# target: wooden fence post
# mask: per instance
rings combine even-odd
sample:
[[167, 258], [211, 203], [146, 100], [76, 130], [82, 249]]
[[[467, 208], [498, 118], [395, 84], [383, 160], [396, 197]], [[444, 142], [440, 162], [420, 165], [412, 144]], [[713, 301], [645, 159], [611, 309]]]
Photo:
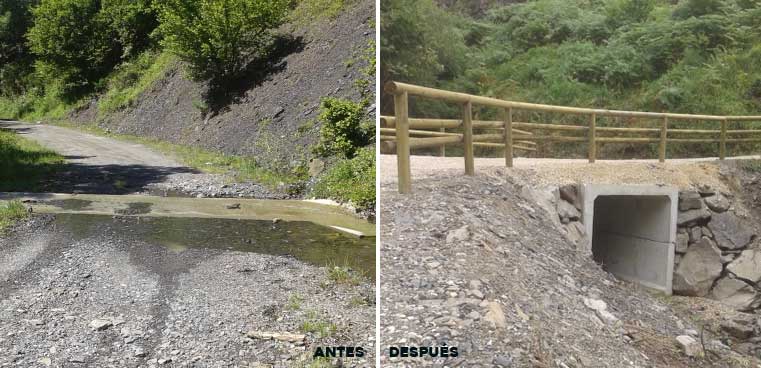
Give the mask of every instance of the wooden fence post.
[[474, 167], [474, 154], [473, 137], [472, 114], [472, 105], [470, 100], [463, 105], [463, 127], [464, 129], [463, 134], [464, 148], [465, 170], [465, 175], [474, 175], [475, 172]]
[[589, 124], [589, 163], [594, 163], [596, 160], [596, 114], [592, 112], [591, 117]]
[[668, 123], [668, 117], [664, 117], [662, 122], [660, 134], [659, 155], [659, 162], [665, 162], [666, 152], [667, 135]]
[[411, 174], [410, 157], [409, 134], [408, 105], [408, 95], [407, 91], [394, 95], [395, 118], [396, 128], [396, 142], [398, 174], [398, 187], [399, 193], [411, 193]]
[[[440, 147], [439, 156], [441, 157], [445, 157], [445, 149], [446, 145], [444, 144], [443, 143]], [[443, 127], [442, 126], [439, 130], [440, 132], [445, 133], [445, 128]]]
[[720, 152], [719, 156], [720, 160], [724, 160], [726, 156], [726, 141], [727, 127], [728, 123], [727, 119], [721, 120]]
[[502, 109], [505, 115], [503, 120], [504, 122], [504, 133], [505, 155], [505, 159], [506, 167], [510, 168], [513, 167], [513, 143], [512, 132], [513, 108]]

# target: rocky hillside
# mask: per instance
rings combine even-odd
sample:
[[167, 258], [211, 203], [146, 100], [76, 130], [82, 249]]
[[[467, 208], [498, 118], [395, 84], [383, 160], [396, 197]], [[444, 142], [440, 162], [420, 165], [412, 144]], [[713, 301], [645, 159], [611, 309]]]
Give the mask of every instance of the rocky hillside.
[[[761, 363], [758, 359], [760, 327], [756, 311], [743, 312], [728, 299], [687, 296], [663, 296], [611, 275], [575, 246], [572, 234], [567, 233], [557, 212], [537, 201], [538, 182], [556, 186], [567, 184], [561, 174], [543, 178], [540, 170], [515, 170], [507, 173], [503, 169], [481, 170], [475, 178], [447, 171], [416, 178], [413, 195], [397, 195], [394, 183], [384, 183], [381, 222], [383, 267], [381, 316], [387, 322], [382, 330], [382, 344], [457, 346], [461, 356], [446, 363], [455, 367], [460, 361], [470, 366], [531, 367], [751, 367]], [[701, 249], [704, 241], [714, 250], [718, 273], [705, 285], [715, 291], [714, 280], [733, 279], [732, 263], [739, 262], [744, 253], [759, 248], [755, 237], [741, 241], [744, 252], [729, 250], [723, 236], [734, 233], [721, 230], [720, 216], [730, 216], [748, 232], [756, 232], [757, 214], [753, 209], [758, 194], [739, 190], [734, 184], [758, 182], [758, 175], [731, 165], [700, 164], [706, 169], [696, 170], [697, 165], [685, 165], [692, 170], [686, 173], [679, 165], [652, 169], [651, 175], [642, 175], [635, 183], [663, 183], [680, 186], [683, 192], [680, 234], [700, 231], [701, 238], [688, 243], [676, 273], [688, 273], [691, 253]], [[711, 221], [688, 222], [685, 212], [692, 210], [703, 211], [712, 215]], [[411, 366], [431, 366], [445, 362], [440, 359], [403, 360]], [[712, 176], [707, 182], [716, 190], [700, 189], [700, 183], [683, 180], [688, 177]], [[619, 166], [617, 178], [640, 176]], [[703, 226], [712, 231], [711, 237], [703, 237]], [[402, 362], [385, 356], [384, 361]]]
[[[310, 153], [308, 147], [317, 141], [319, 130], [316, 120], [321, 99], [329, 96], [359, 100], [362, 93], [370, 93], [375, 90], [374, 79], [364, 75], [368, 62], [364, 56], [374, 36], [374, 1], [360, 0], [348, 6], [333, 20], [324, 19], [311, 24], [293, 23], [281, 27], [275, 46], [276, 59], [264, 61], [252, 66], [251, 80], [241, 81], [240, 91], [231, 91], [231, 98], [215, 106], [204, 97], [205, 84], [190, 81], [186, 76], [181, 65], [175, 63], [128, 108], [102, 116], [98, 114], [98, 98], [71, 114], [69, 119], [79, 123], [91, 123], [97, 120], [100, 127], [113, 132], [156, 138], [170, 142], [195, 146], [230, 154], [256, 156], [258, 163], [268, 166], [280, 166], [307, 159]], [[372, 82], [365, 86], [357, 86], [354, 82], [367, 77]], [[367, 114], [374, 114], [374, 106], [369, 106]]]

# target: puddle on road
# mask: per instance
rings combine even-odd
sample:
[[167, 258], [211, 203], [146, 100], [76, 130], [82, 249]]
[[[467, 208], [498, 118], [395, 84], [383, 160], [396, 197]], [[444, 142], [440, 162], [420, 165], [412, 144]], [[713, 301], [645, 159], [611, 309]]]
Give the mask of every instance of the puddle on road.
[[151, 212], [152, 203], [138, 202], [128, 202], [128, 208], [124, 209], [115, 209], [114, 212], [120, 215], [136, 215], [147, 214]]
[[65, 200], [56, 200], [44, 201], [43, 203], [58, 207], [64, 210], [71, 211], [80, 211], [86, 209], [94, 202], [89, 200], [71, 199], [67, 199]]
[[375, 238], [356, 238], [307, 221], [284, 221], [275, 223], [271, 221], [206, 218], [166, 217], [127, 217], [113, 218], [112, 216], [62, 213], [56, 215], [56, 227], [72, 233], [74, 237], [81, 239], [100, 235], [109, 232], [128, 238], [164, 246], [174, 252], [181, 252], [189, 248], [199, 248], [231, 250], [276, 255], [290, 255], [304, 262], [320, 266], [336, 266], [349, 267], [374, 279], [375, 273]]

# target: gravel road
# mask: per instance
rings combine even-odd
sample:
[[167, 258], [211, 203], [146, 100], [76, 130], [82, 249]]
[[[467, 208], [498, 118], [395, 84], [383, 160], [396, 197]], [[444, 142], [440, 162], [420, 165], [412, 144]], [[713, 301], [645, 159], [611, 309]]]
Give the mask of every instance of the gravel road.
[[12, 121], [0, 121], [0, 128], [12, 130], [23, 137], [33, 140], [65, 157], [68, 164], [62, 172], [44, 182], [44, 190], [52, 192], [107, 194], [121, 194], [144, 193], [163, 194], [168, 193], [207, 197], [248, 197], [274, 199], [290, 198], [286, 187], [281, 190], [273, 190], [255, 183], [238, 183], [230, 184], [231, 180], [223, 175], [202, 173], [143, 145], [85, 133], [72, 129], [44, 124], [34, 124]]
[[[308, 364], [315, 346], [335, 345], [362, 346], [371, 354], [374, 350], [374, 288], [370, 282], [336, 285], [324, 268], [308, 265], [293, 258], [219, 249], [183, 248], [181, 243], [171, 247], [133, 236], [122, 227], [136, 225], [140, 219], [104, 217], [101, 221], [83, 222], [38, 215], [16, 227], [10, 236], [0, 238], [0, 367], [159, 367], [300, 367]], [[292, 342], [246, 337], [249, 331], [306, 334], [304, 341]], [[344, 361], [344, 366], [369, 366], [374, 358], [368, 355]]]

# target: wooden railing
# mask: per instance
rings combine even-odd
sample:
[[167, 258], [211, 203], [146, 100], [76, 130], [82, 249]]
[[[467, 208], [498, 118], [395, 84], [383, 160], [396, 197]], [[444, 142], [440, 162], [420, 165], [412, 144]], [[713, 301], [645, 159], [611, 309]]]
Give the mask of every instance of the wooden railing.
[[[442, 156], [446, 145], [463, 145], [466, 175], [474, 175], [474, 146], [503, 148], [506, 167], [512, 167], [514, 150], [535, 151], [537, 141], [587, 142], [589, 163], [594, 163], [597, 157], [597, 143], [629, 143], [658, 144], [659, 161], [664, 162], [666, 158], [666, 146], [668, 142], [691, 143], [719, 143], [719, 158], [723, 160], [726, 156], [726, 143], [761, 142], [761, 136], [747, 138], [748, 135], [761, 134], [761, 129], [728, 130], [728, 122], [751, 121], [761, 121], [761, 116], [724, 116], [626, 111], [546, 105], [503, 100], [448, 91], [389, 81], [385, 86], [385, 91], [393, 95], [395, 116], [381, 116], [381, 144], [385, 150], [395, 150], [397, 155], [399, 193], [410, 193], [411, 187], [410, 148], [439, 147]], [[408, 104], [410, 95], [460, 104], [462, 111], [462, 119], [418, 119], [409, 117]], [[588, 116], [587, 125], [544, 124], [513, 121], [516, 111], [544, 112]], [[597, 117], [605, 117], [659, 119], [659, 128], [597, 127]], [[715, 122], [720, 129], [703, 130], [695, 129], [668, 129], [671, 120], [686, 120]], [[500, 121], [473, 120], [473, 105], [500, 108]], [[584, 136], [538, 135], [532, 134], [534, 130], [565, 132], [582, 132]], [[609, 137], [606, 133], [632, 133], [657, 134], [659, 137]], [[710, 138], [670, 138], [668, 133], [706, 136]], [[486, 129], [499, 134], [474, 134], [475, 129]], [[447, 132], [446, 129], [457, 129], [460, 133]]]

